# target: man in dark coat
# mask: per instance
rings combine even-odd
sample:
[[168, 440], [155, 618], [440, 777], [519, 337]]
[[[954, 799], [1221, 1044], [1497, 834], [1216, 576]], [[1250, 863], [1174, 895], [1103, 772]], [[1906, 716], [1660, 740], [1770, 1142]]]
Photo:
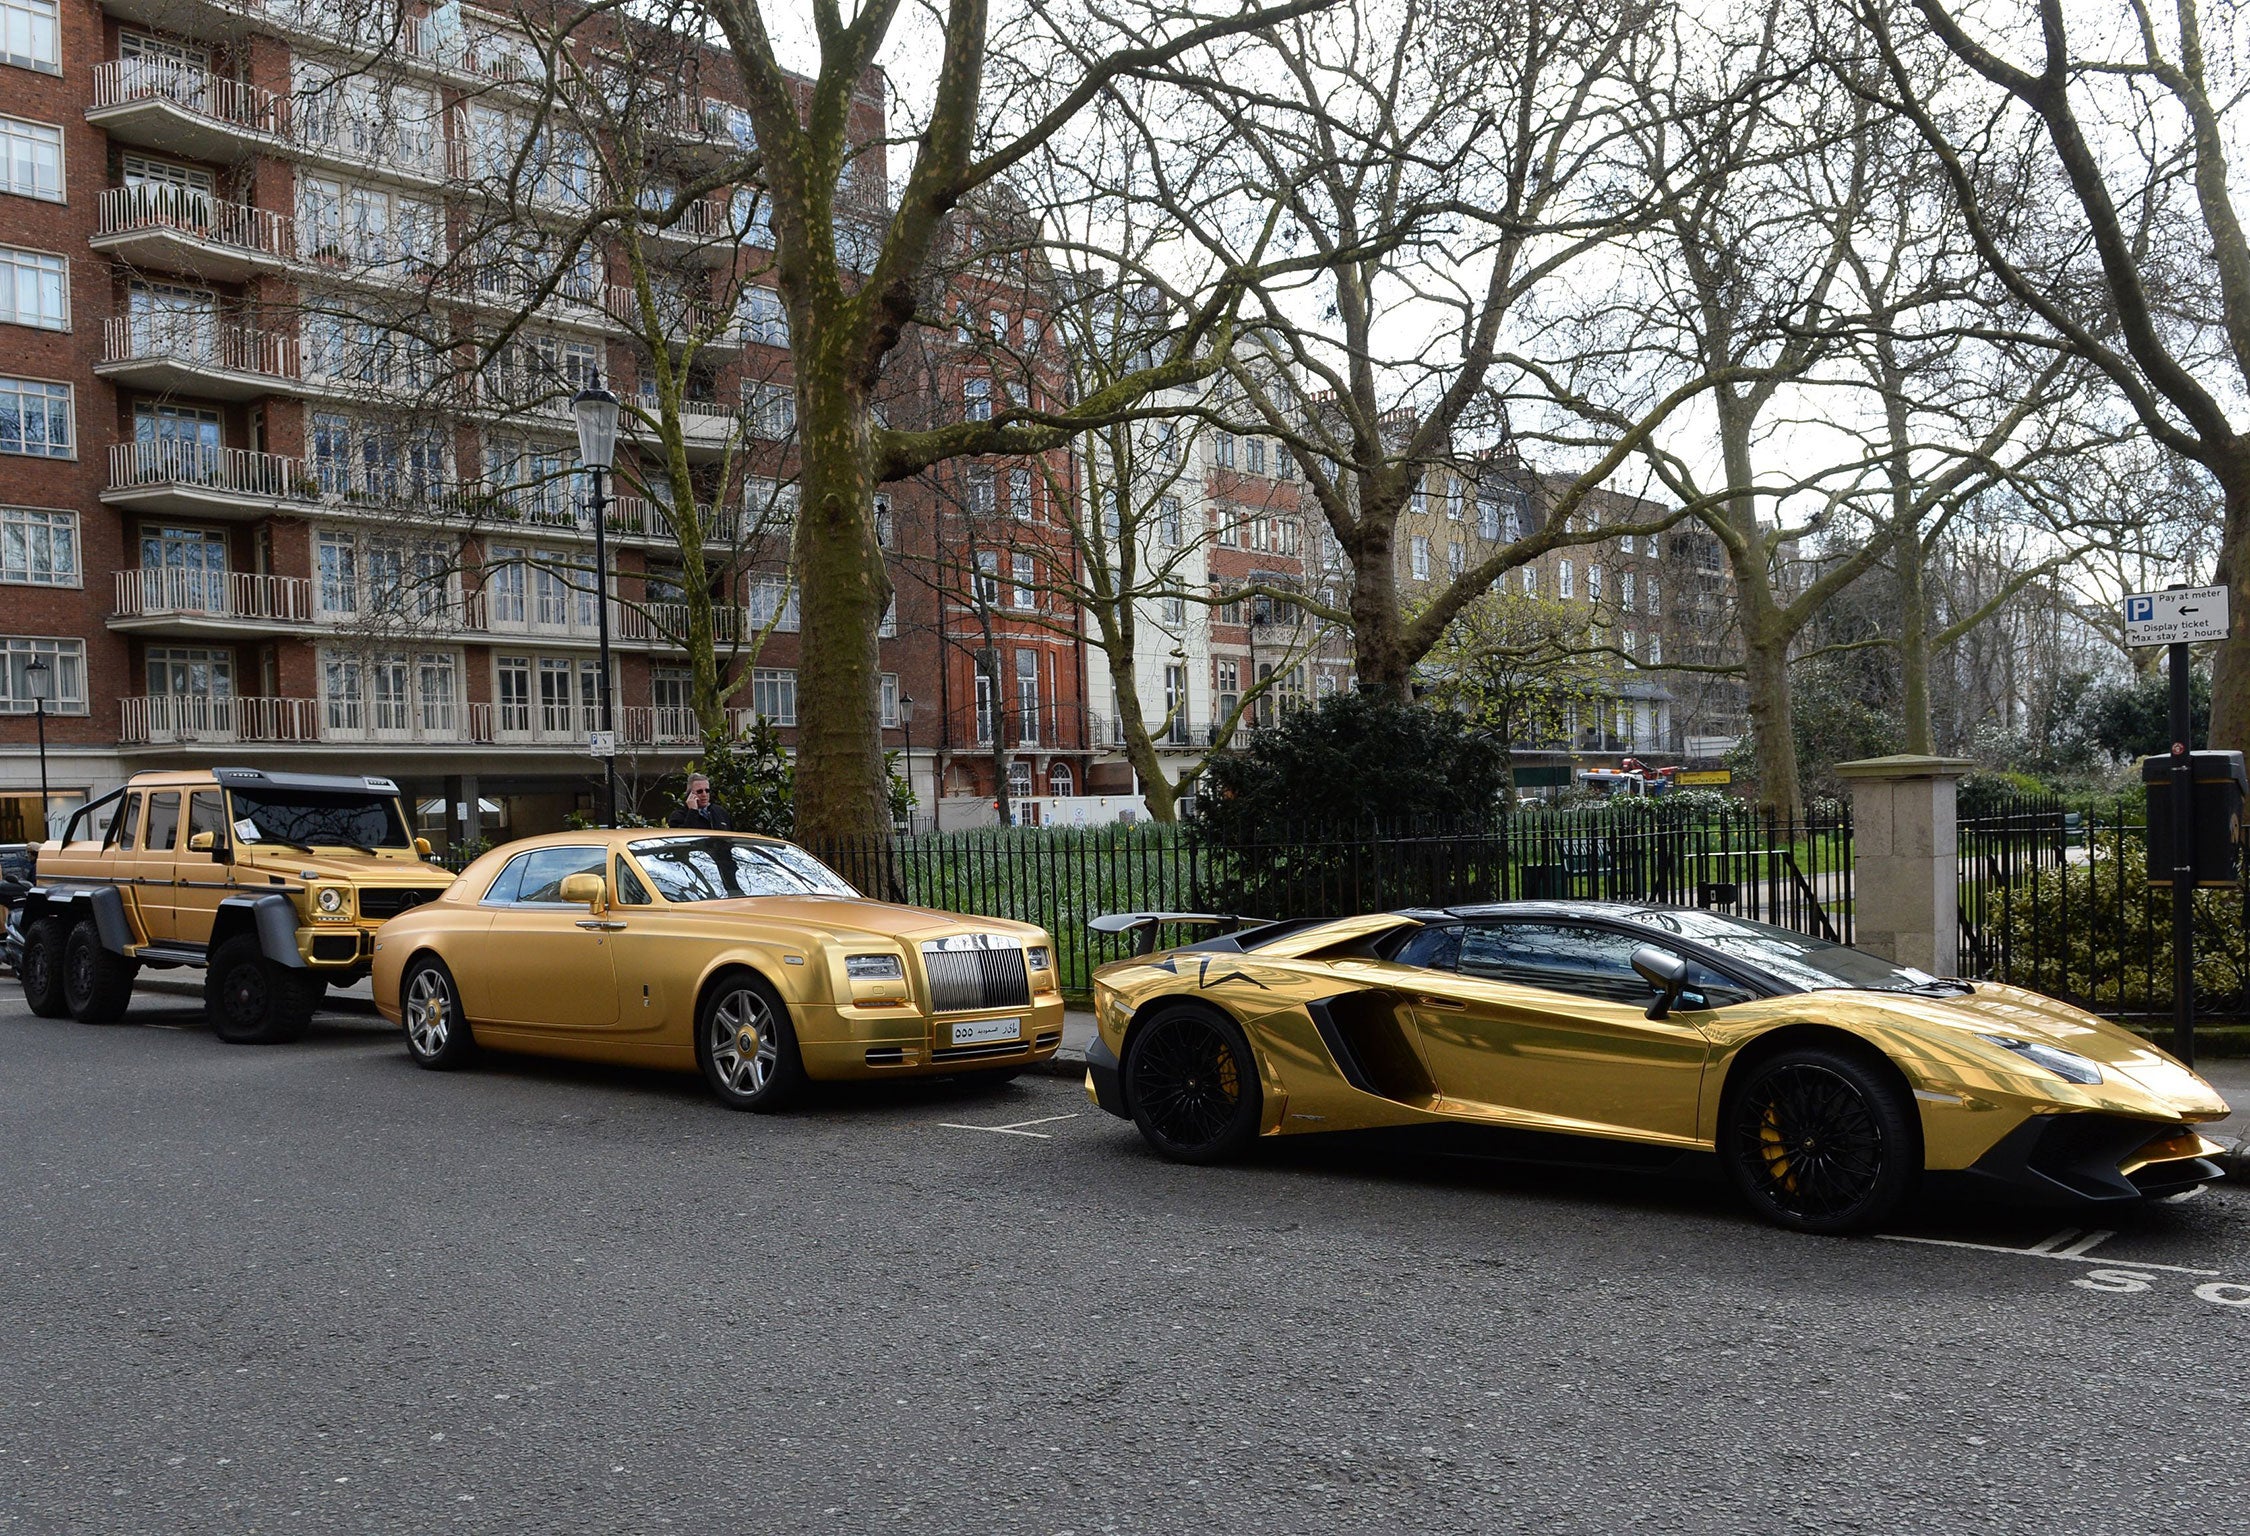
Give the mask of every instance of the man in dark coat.
[[668, 818], [670, 827], [712, 830], [732, 830], [731, 822], [723, 808], [713, 801], [709, 779], [703, 774], [694, 774], [689, 777], [684, 803]]

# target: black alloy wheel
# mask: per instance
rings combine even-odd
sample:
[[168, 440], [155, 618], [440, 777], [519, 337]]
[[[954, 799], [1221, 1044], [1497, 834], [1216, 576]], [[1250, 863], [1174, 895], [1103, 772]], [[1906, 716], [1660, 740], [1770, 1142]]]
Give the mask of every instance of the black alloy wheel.
[[112, 1022], [122, 1017], [130, 1001], [138, 969], [137, 964], [104, 948], [95, 921], [85, 918], [71, 928], [64, 945], [62, 988], [69, 1014], [80, 1022], [101, 1023]]
[[1814, 1233], [1847, 1233], [1874, 1227], [1893, 1213], [1918, 1179], [1921, 1157], [1917, 1124], [1903, 1092], [1874, 1066], [1840, 1050], [1811, 1048], [1787, 1051], [1757, 1065], [1730, 1099], [1720, 1134], [1725, 1163], [1737, 1188], [1760, 1215], [1781, 1225]]
[[317, 980], [299, 968], [285, 967], [265, 958], [256, 936], [242, 933], [222, 944], [212, 958], [205, 982], [206, 1014], [217, 1037], [229, 1043], [261, 1044], [291, 1041], [304, 1036], [321, 992]]
[[34, 922], [25, 930], [19, 976], [31, 1011], [40, 1017], [59, 1018], [68, 1016], [69, 1008], [64, 987], [65, 950], [71, 925], [62, 917], [48, 916]]
[[1123, 1069], [1125, 1095], [1135, 1121], [1150, 1144], [1167, 1158], [1188, 1163], [1213, 1163], [1240, 1155], [1256, 1137], [1263, 1104], [1256, 1063], [1246, 1038], [1234, 1022], [1197, 1007], [1173, 1007], [1144, 1022], [1132, 1035]]

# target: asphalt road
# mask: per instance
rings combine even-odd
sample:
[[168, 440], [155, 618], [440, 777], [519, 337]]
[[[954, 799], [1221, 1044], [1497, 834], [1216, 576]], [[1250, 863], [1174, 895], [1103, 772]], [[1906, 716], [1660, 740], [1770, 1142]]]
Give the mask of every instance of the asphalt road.
[[2250, 1524], [2250, 1451], [2244, 1450], [2250, 1302], [2250, 1189], [2234, 1185], [2103, 1225], [1983, 1211], [1920, 1212], [1907, 1241], [1806, 1239], [1750, 1224], [1711, 1182], [1492, 1166], [1364, 1145], [1298, 1143], [1231, 1170], [1174, 1168], [1053, 1077], [974, 1094], [935, 1087], [842, 1093], [786, 1118], [729, 1114], [687, 1079], [503, 1059], [454, 1076], [419, 1072], [371, 1014], [328, 1014], [301, 1045], [243, 1049], [216, 1042], [188, 998], [145, 994], [119, 1027], [38, 1020], [0, 978], [0, 1531], [1074, 1532], [2238, 1532]]

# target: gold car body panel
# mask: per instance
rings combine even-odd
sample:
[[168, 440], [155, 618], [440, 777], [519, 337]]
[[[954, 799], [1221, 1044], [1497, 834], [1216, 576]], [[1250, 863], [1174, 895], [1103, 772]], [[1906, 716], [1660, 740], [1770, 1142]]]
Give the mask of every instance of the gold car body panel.
[[[1149, 1005], [1178, 996], [1225, 1009], [1251, 1039], [1269, 1095], [1286, 1095], [1286, 1106], [1268, 1105], [1263, 1131], [1274, 1135], [1468, 1120], [1709, 1150], [1714, 1144], [1727, 1071], [1745, 1047], [1778, 1029], [1811, 1025], [1854, 1036], [1897, 1065], [1914, 1092], [1930, 1170], [1966, 1169], [2033, 1116], [2088, 1112], [2145, 1120], [2211, 1148], [2191, 1127], [2226, 1117], [2229, 1106], [2208, 1084], [2161, 1050], [2121, 1027], [2022, 989], [1981, 982], [1969, 998], [1927, 998], [1835, 990], [1758, 999], [1718, 1009], [1678, 1010], [1656, 1031], [1637, 1008], [1492, 982], [1483, 1013], [1473, 1013], [1457, 976], [1357, 958], [1310, 959], [1344, 939], [1409, 922], [1396, 916], [1304, 930], [1287, 940], [1296, 955], [1183, 950], [1113, 962], [1095, 975], [1096, 1019], [1104, 1045], [1122, 1062], [1133, 1018]], [[1310, 1007], [1361, 991], [1385, 1000], [1428, 1070], [1435, 1093], [1388, 1096], [1353, 1085], [1321, 1032]], [[1978, 1034], [2046, 1041], [2088, 1057], [2104, 1070], [2101, 1084], [2072, 1084]], [[1470, 1018], [1495, 1020], [1485, 1040], [1469, 1039]], [[1459, 1010], [1429, 1008], [1436, 997], [1464, 1001]]]
[[[644, 905], [513, 907], [480, 903], [508, 861], [536, 848], [605, 845], [611, 893], [633, 841], [684, 834], [655, 828], [556, 834], [505, 845], [470, 865], [446, 896], [394, 919], [378, 932], [372, 980], [378, 1010], [397, 1023], [403, 969], [417, 954], [435, 953], [453, 973], [477, 1039], [502, 1048], [637, 1065], [694, 1069], [696, 1011], [708, 983], [726, 970], [750, 970], [765, 980], [786, 1004], [807, 1075], [825, 1079], [868, 1078], [1019, 1066], [1049, 1058], [1060, 1045], [1063, 1011], [1051, 937], [1038, 926], [839, 896], [776, 896], [687, 903], [666, 902], [643, 872], [637, 876], [653, 897]], [[920, 945], [971, 934], [991, 935], [1024, 951], [1045, 947], [1049, 968], [1027, 974], [1029, 1005], [936, 1011]], [[966, 1056], [947, 1056], [955, 1023], [1020, 1017], [1020, 1052], [969, 1046]], [[844, 966], [848, 954], [899, 956], [904, 982], [850, 980]]]

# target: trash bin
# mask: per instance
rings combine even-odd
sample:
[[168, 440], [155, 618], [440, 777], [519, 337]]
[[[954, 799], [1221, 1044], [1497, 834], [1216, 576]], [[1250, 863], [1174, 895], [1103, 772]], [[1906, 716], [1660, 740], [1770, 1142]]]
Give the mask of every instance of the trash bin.
[[[2250, 793], [2250, 775], [2246, 773], [2243, 753], [2232, 751], [2198, 751], [2190, 754], [2193, 789], [2193, 870], [2196, 885], [2232, 885], [2240, 880], [2241, 819], [2246, 793]], [[2170, 887], [2174, 860], [2171, 803], [2172, 758], [2160, 755], [2142, 760], [2142, 777], [2147, 798], [2147, 880], [2152, 885]]]

